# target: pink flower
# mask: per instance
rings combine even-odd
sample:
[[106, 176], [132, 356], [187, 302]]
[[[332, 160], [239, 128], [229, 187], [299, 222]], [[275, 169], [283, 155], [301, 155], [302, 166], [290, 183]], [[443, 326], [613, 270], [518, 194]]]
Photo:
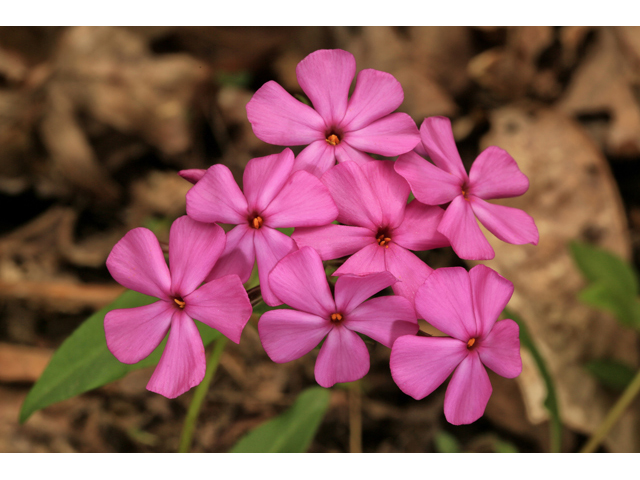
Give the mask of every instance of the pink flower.
[[424, 205], [415, 200], [407, 204], [410, 191], [407, 182], [393, 170], [393, 161], [375, 161], [360, 165], [350, 161], [336, 166], [322, 176], [321, 180], [328, 188], [338, 207], [338, 221], [346, 225], [328, 225], [321, 227], [296, 229], [292, 237], [300, 247], [310, 246], [317, 250], [323, 261], [353, 254], [334, 274], [338, 276], [345, 274], [360, 274], [387, 271], [391, 272], [399, 281], [393, 285], [394, 292], [407, 298], [412, 302], [416, 291], [433, 270], [409, 250], [426, 250], [450, 245], [448, 240], [436, 230], [444, 212], [440, 207]]
[[456, 425], [472, 423], [482, 416], [491, 394], [492, 388], [484, 365], [503, 377], [514, 378], [520, 374], [522, 367], [520, 355], [519, 327], [512, 319], [495, 322], [513, 294], [513, 284], [485, 265], [478, 265], [469, 272], [460, 267], [438, 269], [430, 276], [416, 294], [416, 310], [426, 321], [451, 337], [431, 337], [405, 336], [398, 339], [393, 346], [390, 363], [392, 377], [401, 390], [418, 401], [433, 392], [455, 370], [445, 394], [444, 411], [447, 421]]
[[467, 175], [456, 147], [449, 119], [444, 117], [431, 117], [424, 120], [420, 130], [422, 145], [416, 146], [416, 151], [427, 153], [435, 165], [425, 160], [413, 151], [398, 157], [395, 170], [408, 181], [415, 196], [419, 201], [428, 205], [441, 205], [451, 201], [437, 230], [449, 239], [456, 254], [463, 259], [493, 259], [495, 254], [476, 222], [476, 218], [499, 239], [512, 244], [538, 243], [539, 235], [533, 219], [522, 210], [488, 203], [484, 200], [519, 196], [526, 192], [529, 185], [528, 179], [519, 169], [515, 161], [506, 151], [494, 146], [485, 149], [476, 159]]
[[299, 84], [314, 106], [315, 110], [294, 98], [274, 81], [269, 81], [258, 90], [247, 105], [247, 115], [256, 136], [267, 143], [286, 146], [308, 145], [297, 158], [295, 170], [303, 169], [320, 176], [338, 161], [352, 160], [361, 163], [373, 160], [365, 152], [388, 156], [394, 156], [412, 150], [419, 141], [419, 135], [413, 120], [406, 113], [391, 113], [403, 103], [404, 95], [400, 84], [391, 74], [371, 69], [362, 70], [358, 75], [353, 95], [348, 99], [349, 89], [356, 72], [356, 63], [353, 55], [343, 50], [319, 50], [310, 54], [297, 65], [296, 73]]
[[350, 382], [362, 378], [369, 370], [369, 354], [365, 343], [355, 332], [366, 335], [388, 347], [401, 335], [417, 334], [418, 326], [413, 306], [406, 298], [395, 296], [384, 296], [365, 301], [368, 297], [395, 283], [395, 278], [389, 272], [383, 272], [364, 276], [346, 275], [339, 278], [335, 286], [335, 302], [331, 293], [320, 256], [312, 248], [304, 247], [282, 259], [269, 275], [272, 290], [282, 301], [296, 310], [276, 309], [263, 314], [258, 325], [260, 339], [267, 354], [274, 362], [283, 363], [298, 359], [312, 350], [325, 338], [315, 365], [315, 378], [320, 385], [327, 388], [339, 382]]
[[255, 260], [257, 260], [262, 296], [267, 305], [277, 305], [280, 301], [271, 293], [268, 283], [268, 274], [280, 259], [297, 248], [295, 242], [288, 236], [280, 232], [276, 228], [325, 225], [336, 219], [338, 211], [326, 187], [313, 175], [305, 171], [292, 172], [295, 157], [290, 149], [285, 149], [282, 153], [250, 160], [245, 169], [243, 178], [244, 194], [237, 185], [229, 169], [223, 165], [213, 165], [186, 195], [187, 215], [200, 222], [216, 222], [238, 225], [227, 234], [226, 248], [220, 260], [207, 278], [211, 279], [232, 273], [237, 274], [244, 283], [249, 279]]
[[107, 346], [111, 352], [119, 361], [129, 364], [136, 363], [149, 355], [161, 342], [169, 331], [169, 338], [161, 358], [146, 388], [169, 398], [177, 397], [202, 381], [206, 367], [203, 343], [193, 318], [215, 329], [233, 341], [239, 343], [242, 331], [252, 312], [251, 304], [240, 280], [236, 275], [225, 276], [200, 286], [226, 246], [224, 232], [220, 226], [201, 224], [183, 215], [173, 223], [170, 231], [169, 252], [170, 272], [155, 234], [145, 228], [137, 228], [130, 231], [113, 247], [106, 264], [113, 278], [124, 287], [159, 299], [159, 301], [146, 306], [112, 310], [106, 314], [104, 322]]

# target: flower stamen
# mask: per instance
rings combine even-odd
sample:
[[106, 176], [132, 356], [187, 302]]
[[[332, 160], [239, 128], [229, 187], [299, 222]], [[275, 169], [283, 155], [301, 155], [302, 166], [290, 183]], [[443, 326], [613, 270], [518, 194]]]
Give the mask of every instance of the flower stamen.
[[178, 298], [173, 298], [174, 301], [180, 309], [184, 309], [186, 304], [187, 303], [183, 300]]
[[392, 239], [388, 237], [383, 234], [380, 234], [377, 238], [377, 242], [380, 246], [384, 246], [385, 248], [389, 248], [389, 244], [391, 240]]
[[334, 146], [338, 145], [340, 143], [340, 139], [337, 135], [333, 134], [331, 134], [326, 138], [326, 142], [331, 145]]
[[468, 340], [467, 344], [467, 348], [470, 349], [472, 348], [476, 341], [476, 338], [472, 338]]
[[257, 215], [252, 219], [251, 224], [254, 227], [252, 228], [259, 229], [263, 224], [263, 218]]
[[339, 322], [343, 320], [343, 317], [341, 313], [339, 313], [335, 312], [337, 313], [332, 313], [330, 317], [332, 322], [336, 322], [335, 323]]

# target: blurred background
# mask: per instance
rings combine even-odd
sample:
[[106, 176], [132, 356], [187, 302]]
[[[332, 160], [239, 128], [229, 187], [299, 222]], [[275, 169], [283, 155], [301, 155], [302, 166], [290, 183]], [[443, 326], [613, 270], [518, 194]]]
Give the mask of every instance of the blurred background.
[[[404, 87], [405, 100], [400, 110], [409, 113], [419, 126], [427, 115], [450, 116], [456, 140], [467, 168], [481, 150], [492, 144], [508, 150], [531, 181], [530, 190], [522, 197], [500, 203], [523, 209], [534, 217], [541, 235], [539, 245], [509, 246], [488, 234], [497, 258], [485, 263], [516, 284], [509, 308], [524, 321], [553, 378], [562, 418], [562, 450], [577, 451], [594, 431], [621, 392], [621, 386], [594, 376], [585, 365], [601, 359], [634, 371], [639, 364], [638, 334], [608, 313], [591, 308], [577, 299], [586, 284], [567, 246], [576, 239], [605, 249], [638, 266], [640, 239], [640, 28], [552, 27], [255, 27], [146, 27], [142, 28], [90, 27], [30, 28], [4, 27], [0, 29], [0, 402], [0, 452], [175, 452], [192, 391], [172, 401], [144, 390], [153, 369], [141, 369], [114, 383], [38, 411], [22, 426], [17, 421], [20, 405], [55, 350], [90, 314], [114, 300], [124, 290], [111, 279], [104, 263], [113, 245], [131, 228], [147, 226], [166, 242], [171, 221], [185, 213], [185, 195], [190, 185], [176, 174], [177, 170], [227, 164], [239, 181], [248, 159], [282, 151], [255, 138], [246, 117], [245, 105], [264, 82], [274, 79], [292, 93], [301, 93], [295, 74], [296, 63], [318, 48], [342, 48], [355, 54], [358, 70], [372, 68], [392, 73]], [[484, 418], [469, 426], [455, 427], [444, 421], [444, 386], [419, 403], [402, 393], [392, 381], [388, 368], [389, 348], [371, 347], [372, 367], [364, 380], [361, 410], [364, 452], [501, 451], [541, 452], [549, 450], [549, 416], [544, 404], [547, 389], [529, 351], [523, 349], [523, 374], [514, 381], [490, 374], [493, 390]], [[228, 345], [203, 408], [193, 443], [193, 451], [225, 452], [246, 432], [289, 407], [301, 390], [314, 384], [315, 353], [285, 365], [273, 364], [263, 351], [255, 328], [247, 327], [240, 345]], [[330, 408], [309, 451], [316, 452], [349, 452], [349, 405], [347, 389], [332, 388]], [[637, 399], [603, 444], [602, 451], [637, 452], [640, 448]], [[449, 248], [420, 254], [434, 268], [463, 264]]]

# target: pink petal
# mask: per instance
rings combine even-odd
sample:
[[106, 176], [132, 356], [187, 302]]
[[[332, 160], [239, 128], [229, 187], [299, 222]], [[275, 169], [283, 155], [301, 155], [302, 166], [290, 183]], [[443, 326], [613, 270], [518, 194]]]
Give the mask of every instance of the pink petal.
[[337, 220], [344, 224], [364, 227], [376, 232], [381, 225], [382, 219], [382, 212], [379, 199], [372, 189], [369, 181], [360, 166], [353, 162], [346, 162], [335, 166], [322, 176], [321, 180], [327, 186], [339, 212]]
[[385, 256], [384, 248], [374, 242], [354, 254], [334, 272], [333, 276], [339, 276], [345, 274], [354, 274], [359, 275], [386, 271]]
[[347, 51], [337, 50], [317, 50], [306, 57], [296, 66], [296, 75], [301, 88], [311, 101], [316, 110], [324, 120], [327, 128], [336, 127], [343, 118], [346, 111], [350, 85], [355, 75], [356, 65], [354, 56]]
[[292, 235], [292, 237], [300, 249], [305, 246], [313, 247], [323, 260], [339, 258], [354, 253], [368, 245], [375, 242], [374, 232], [366, 228], [341, 225], [330, 224], [322, 227], [296, 228]]
[[396, 156], [411, 151], [420, 140], [420, 137], [415, 123], [410, 116], [405, 113], [398, 112], [386, 116], [356, 131], [350, 131], [344, 134], [344, 141], [356, 149], [371, 153], [387, 156]]
[[310, 107], [297, 100], [283, 89], [280, 85], [273, 81], [269, 81], [258, 90], [246, 106], [248, 119], [256, 136], [261, 140], [270, 144], [290, 146], [308, 144], [316, 140], [324, 140], [326, 126], [321, 116]]
[[296, 158], [293, 169], [293, 171], [304, 170], [314, 175], [319, 178], [328, 170], [336, 164], [336, 157], [335, 153], [336, 147], [330, 145], [323, 139], [313, 142], [305, 148], [302, 151]]
[[477, 350], [481, 360], [484, 365], [503, 377], [510, 378], [515, 378], [522, 372], [522, 363], [520, 353], [519, 328], [515, 321], [507, 319], [497, 322], [489, 334], [484, 338], [480, 340]]
[[290, 254], [281, 260], [272, 271], [269, 277], [271, 288], [280, 300], [293, 308], [325, 318], [329, 318], [331, 314], [336, 312], [335, 305], [326, 277], [322, 261], [316, 251], [309, 247], [304, 247], [299, 250]]
[[463, 183], [467, 181], [468, 177], [457, 149], [452, 130], [450, 118], [436, 116], [427, 118], [424, 120], [420, 128], [420, 134], [423, 145], [429, 156], [436, 166], [460, 179]]
[[[406, 335], [415, 335], [418, 331], [418, 325], [413, 304], [404, 297], [394, 295], [374, 298], [363, 303], [345, 317], [343, 325], [351, 330], [361, 333], [390, 348], [398, 337]], [[339, 280], [346, 277], [342, 276]]]
[[351, 161], [361, 165], [371, 162], [376, 161], [374, 158], [367, 154], [350, 146], [350, 145], [345, 142], [341, 142], [339, 145], [335, 146], [335, 156], [338, 162], [341, 163]]
[[394, 170], [394, 161], [380, 160], [366, 163], [360, 166], [362, 170], [369, 182], [372, 190], [378, 198], [382, 214], [381, 225], [391, 228], [395, 228], [402, 222], [410, 191], [409, 184], [399, 175]]
[[200, 321], [217, 330], [235, 343], [239, 343], [242, 332], [252, 313], [252, 307], [246, 291], [237, 275], [229, 275], [209, 282], [184, 298], [186, 304], [184, 312], [190, 317]]
[[491, 330], [500, 314], [506, 306], [514, 291], [514, 287], [512, 283], [485, 265], [477, 265], [471, 269], [469, 273], [471, 284], [472, 298], [477, 327], [479, 336], [484, 337]]
[[264, 226], [256, 231], [254, 238], [255, 249], [262, 297], [266, 304], [272, 306], [280, 305], [283, 302], [272, 292], [269, 280], [269, 274], [279, 261], [288, 254], [298, 249], [295, 242], [288, 236], [270, 227]]
[[226, 238], [224, 230], [219, 225], [201, 223], [194, 220], [185, 215], [175, 220], [171, 226], [169, 246], [169, 263], [171, 271], [172, 285], [171, 290], [174, 295], [183, 296], [190, 294], [202, 283], [218, 260], [225, 248]]
[[472, 165], [469, 176], [470, 184], [470, 193], [484, 199], [508, 198], [522, 195], [528, 190], [529, 184], [528, 178], [522, 173], [514, 159], [505, 150], [491, 145], [478, 156]]
[[348, 314], [364, 301], [375, 294], [392, 285], [396, 282], [396, 278], [389, 272], [381, 272], [365, 275], [342, 275], [337, 279], [335, 287], [335, 300], [337, 311], [343, 314]]
[[406, 206], [402, 223], [391, 233], [392, 241], [409, 250], [420, 251], [444, 247], [450, 245], [449, 240], [437, 230], [444, 214], [444, 210], [437, 206], [425, 205], [414, 199]]
[[253, 159], [248, 162], [244, 171], [243, 178], [243, 188], [250, 212], [260, 213], [264, 210], [280, 191], [292, 172], [294, 160], [293, 152], [287, 148], [282, 151], [281, 153]]
[[206, 172], [206, 169], [185, 169], [187, 170], [182, 170], [178, 172], [181, 177], [193, 184], [195, 184], [203, 177]]
[[263, 212], [265, 225], [275, 228], [306, 227], [311, 227], [327, 225], [334, 221], [338, 215], [338, 210], [326, 186], [314, 175], [305, 171], [297, 171], [291, 175], [277, 195]]
[[337, 383], [351, 382], [363, 378], [369, 370], [370, 364], [369, 353], [364, 342], [358, 335], [347, 328], [338, 325], [329, 332], [321, 348], [317, 358], [314, 371], [316, 380], [323, 387], [328, 388]]
[[210, 167], [199, 182], [187, 192], [186, 199], [187, 214], [195, 220], [207, 223], [213, 223], [217, 222], [235, 224], [248, 223], [248, 206], [245, 198], [227, 166], [217, 164]]
[[416, 309], [419, 315], [432, 325], [446, 334], [465, 342], [472, 338], [477, 338], [478, 334], [472, 301], [471, 283], [468, 272], [463, 267], [449, 267], [436, 269], [418, 290], [415, 299]]
[[285, 363], [299, 358], [308, 353], [319, 344], [322, 339], [330, 332], [333, 326], [328, 318], [323, 318], [316, 315], [295, 310], [283, 309], [278, 309], [265, 312], [260, 318], [258, 325], [259, 335], [263, 346], [270, 359], [277, 363]]
[[175, 306], [167, 301], [162, 300], [145, 306], [112, 310], [107, 313], [104, 319], [104, 326], [107, 346], [110, 351], [121, 363], [134, 364], [145, 358], [159, 345], [166, 335], [170, 327], [172, 315], [176, 310]]
[[458, 177], [439, 168], [429, 162], [414, 152], [409, 152], [400, 156], [395, 164], [395, 170], [400, 175], [409, 183], [411, 190], [419, 201], [428, 205], [439, 205], [447, 203], [451, 201], [462, 193], [461, 187], [463, 182]]
[[389, 73], [371, 69], [364, 69], [358, 74], [354, 91], [349, 101], [346, 114], [340, 126], [344, 131], [351, 131], [358, 130], [391, 113], [399, 107], [405, 98], [401, 84]]
[[385, 257], [386, 269], [394, 275], [398, 280], [392, 287], [394, 292], [398, 295], [405, 297], [413, 303], [417, 290], [431, 274], [433, 270], [413, 253], [392, 242], [387, 250], [385, 248]]
[[403, 392], [417, 400], [421, 399], [430, 394], [444, 382], [459, 364], [469, 354], [465, 343], [453, 338], [437, 337], [421, 337], [408, 335], [398, 338], [393, 344], [390, 360], [390, 369], [393, 380]]
[[171, 277], [165, 259], [158, 241], [154, 234], [148, 229], [140, 227], [130, 230], [113, 248], [106, 261], [106, 265], [113, 278], [121, 285], [132, 290], [151, 296], [163, 299], [169, 299], [171, 284]]
[[462, 196], [458, 196], [451, 203], [446, 210], [440, 223], [437, 230], [448, 238], [455, 253], [462, 259], [483, 260], [493, 259], [495, 255], [494, 251], [485, 237], [477, 223], [476, 218], [469, 202]]
[[246, 223], [243, 223], [235, 227], [226, 234], [226, 245], [222, 255], [204, 281], [208, 281], [228, 275], [238, 275], [243, 283], [248, 281], [252, 272], [255, 261], [255, 257], [254, 236], [257, 230]]
[[530, 243], [537, 246], [539, 239], [539, 234], [533, 218], [523, 211], [515, 208], [499, 205], [489, 203], [475, 196], [470, 196], [472, 210], [481, 223], [492, 233], [499, 239], [508, 243], [520, 245]]
[[492, 392], [492, 387], [487, 373], [478, 356], [477, 352], [472, 351], [460, 364], [454, 373], [445, 393], [444, 410], [445, 416], [448, 422], [455, 425], [470, 424], [479, 419], [483, 414]]
[[168, 398], [174, 398], [184, 393], [201, 382], [204, 377], [206, 366], [204, 347], [198, 330], [193, 320], [188, 317], [184, 311], [177, 311], [172, 319], [168, 342], [157, 366], [147, 385], [148, 390], [162, 395]]

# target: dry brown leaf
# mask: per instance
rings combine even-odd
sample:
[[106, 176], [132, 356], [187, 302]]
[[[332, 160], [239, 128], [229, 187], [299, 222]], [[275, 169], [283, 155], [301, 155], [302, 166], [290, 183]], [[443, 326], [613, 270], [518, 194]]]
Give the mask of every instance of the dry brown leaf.
[[[508, 307], [521, 316], [526, 323], [555, 380], [563, 419], [567, 426], [585, 434], [592, 433], [612, 405], [613, 399], [584, 369], [585, 362], [591, 359], [612, 358], [633, 365], [639, 364], [635, 335], [618, 324], [612, 316], [590, 308], [579, 302], [576, 295], [586, 284], [570, 255], [567, 244], [574, 239], [592, 242], [625, 258], [630, 258], [630, 240], [624, 212], [618, 190], [605, 159], [579, 126], [562, 114], [549, 110], [510, 106], [494, 111], [490, 116], [492, 129], [481, 141], [482, 148], [492, 145], [500, 146], [511, 154], [530, 181], [530, 189], [523, 197], [496, 202], [523, 209], [535, 219], [540, 235], [539, 245], [511, 245], [500, 241], [491, 235], [487, 236], [496, 253], [495, 259], [485, 263], [515, 284], [515, 292]], [[523, 372], [518, 381], [523, 392], [529, 418], [535, 425], [548, 417], [542, 404], [545, 388], [530, 357], [523, 355]], [[638, 431], [636, 427], [637, 408], [628, 412], [608, 438], [608, 448], [613, 451], [637, 451]]]
[[57, 51], [55, 76], [76, 109], [89, 112], [94, 118], [122, 132], [138, 134], [165, 153], [171, 155], [186, 151], [191, 145], [190, 117], [193, 101], [197, 91], [210, 76], [209, 70], [204, 63], [184, 54], [175, 54], [159, 56], [152, 55], [143, 38], [125, 29], [116, 27], [74, 27], [65, 31]]
[[35, 382], [41, 375], [49, 361], [53, 352], [47, 349], [0, 343], [0, 382]]
[[[468, 73], [479, 85], [505, 99], [517, 99], [525, 96], [538, 74], [536, 62], [541, 54], [554, 40], [553, 28], [549, 27], [534, 27], [511, 27], [507, 29], [506, 45], [486, 50], [474, 57], [468, 64]], [[545, 89], [553, 91], [553, 77], [547, 73], [543, 85]]]
[[603, 148], [607, 154], [618, 156], [640, 156], [640, 108], [634, 92], [634, 75], [632, 67], [622, 51], [616, 37], [616, 32], [610, 27], [604, 27], [598, 30], [598, 36], [574, 74], [566, 91], [558, 106], [562, 111], [574, 115], [598, 115], [607, 114], [611, 117], [604, 140]]

